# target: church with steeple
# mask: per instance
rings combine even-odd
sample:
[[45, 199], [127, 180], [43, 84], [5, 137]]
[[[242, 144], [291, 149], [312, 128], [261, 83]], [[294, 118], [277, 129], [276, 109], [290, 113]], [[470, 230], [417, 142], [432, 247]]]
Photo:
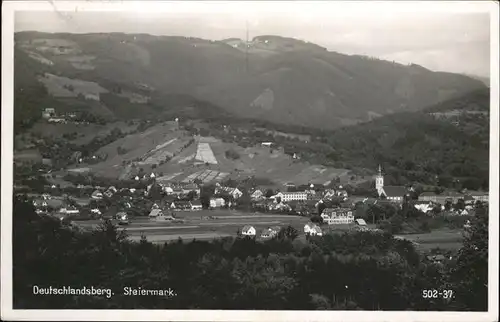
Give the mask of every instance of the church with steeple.
[[385, 186], [384, 183], [384, 174], [383, 176], [381, 165], [379, 165], [378, 172], [375, 178], [375, 187], [380, 198], [385, 198], [391, 201], [401, 203], [404, 201], [404, 196], [408, 194], [406, 187], [402, 186]]

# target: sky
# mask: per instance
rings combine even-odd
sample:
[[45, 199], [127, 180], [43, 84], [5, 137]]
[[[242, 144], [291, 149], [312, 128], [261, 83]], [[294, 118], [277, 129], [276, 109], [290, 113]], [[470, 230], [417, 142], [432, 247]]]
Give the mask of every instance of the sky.
[[[66, 32], [75, 33], [108, 32], [142, 33], [194, 37], [216, 40], [235, 37], [245, 39], [247, 25], [250, 38], [260, 35], [276, 35], [296, 38], [315, 43], [333, 51], [348, 54], [361, 54], [404, 63], [416, 63], [432, 70], [469, 74], [489, 78], [490, 70], [490, 23], [489, 14], [483, 10], [447, 10], [459, 7], [449, 1], [446, 7], [433, 7], [427, 2], [420, 2], [412, 7], [409, 1], [398, 7], [392, 1], [390, 5], [360, 3], [319, 2], [299, 3], [282, 2], [232, 3], [163, 3], [162, 7], [157, 2], [139, 3], [125, 1], [126, 5], [111, 5], [98, 7], [94, 4], [65, 5], [51, 2], [44, 4], [45, 11], [16, 11], [14, 31], [34, 30], [48, 32]], [[34, 6], [30, 5], [25, 9], [33, 10]]]

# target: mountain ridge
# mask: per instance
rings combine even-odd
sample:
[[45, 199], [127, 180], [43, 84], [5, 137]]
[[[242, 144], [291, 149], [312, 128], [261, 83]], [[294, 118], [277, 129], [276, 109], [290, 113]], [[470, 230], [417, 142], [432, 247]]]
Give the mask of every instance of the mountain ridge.
[[16, 49], [28, 54], [31, 59], [51, 61], [52, 65], [43, 67], [53, 73], [70, 78], [110, 83], [135, 89], [133, 84], [144, 83], [156, 89], [156, 93], [189, 95], [220, 107], [226, 111], [240, 117], [249, 118], [260, 118], [272, 121], [327, 129], [369, 120], [374, 115], [382, 115], [404, 110], [419, 110], [443, 100], [485, 87], [480, 81], [458, 74], [434, 72], [417, 65], [406, 66], [401, 64], [357, 55], [346, 55], [331, 51], [310, 42], [280, 36], [266, 35], [254, 37], [247, 47], [240, 48], [241, 40], [233, 39], [218, 41], [195, 38], [118, 33], [84, 34], [21, 32], [15, 34]]

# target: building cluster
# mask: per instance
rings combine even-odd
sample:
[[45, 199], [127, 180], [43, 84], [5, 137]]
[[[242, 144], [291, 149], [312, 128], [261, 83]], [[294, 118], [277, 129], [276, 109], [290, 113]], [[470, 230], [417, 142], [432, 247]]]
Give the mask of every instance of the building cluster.
[[[128, 214], [140, 208], [140, 213], [155, 221], [174, 220], [176, 211], [199, 211], [203, 209], [231, 208], [242, 204], [244, 199], [254, 211], [280, 212], [311, 217], [314, 216], [321, 217], [318, 222], [322, 222], [328, 225], [348, 225], [355, 224], [359, 228], [366, 227], [366, 222], [355, 217], [355, 207], [360, 202], [366, 205], [384, 203], [402, 206], [414, 192], [411, 187], [395, 186], [385, 186], [381, 166], [375, 178], [375, 187], [379, 198], [356, 196], [349, 196], [345, 188], [340, 185], [325, 186], [320, 184], [311, 184], [296, 186], [292, 184], [285, 184], [286, 191], [275, 191], [263, 188], [246, 189], [242, 186], [232, 187], [217, 183], [211, 193], [202, 200], [200, 185], [192, 182], [170, 182], [162, 179], [155, 172], [143, 176], [152, 183], [140, 190], [132, 187], [118, 189], [114, 186], [105, 187], [77, 185], [77, 189], [84, 189], [90, 193], [90, 203], [82, 205], [74, 202], [69, 202], [69, 198], [52, 197], [46, 194], [33, 200], [37, 213], [53, 213], [61, 218], [80, 214], [83, 210], [87, 210], [91, 216], [103, 218], [110, 215], [109, 209], [114, 209], [112, 217], [122, 222], [128, 221]], [[447, 212], [459, 215], [470, 215], [478, 202], [488, 203], [488, 192], [464, 191], [462, 192], [446, 192], [439, 194], [432, 192], [424, 192], [419, 195], [417, 200], [411, 200], [411, 205], [423, 213], [431, 213], [437, 209], [448, 209], [451, 204], [463, 203], [463, 207], [451, 209]], [[320, 227], [311, 223], [304, 227], [304, 234], [322, 235]], [[271, 238], [279, 232], [279, 227], [269, 227], [261, 232], [260, 237]], [[242, 231], [243, 235], [256, 236], [256, 229], [252, 226], [245, 226]]]
[[[277, 226], [271, 226], [273, 227], [268, 227], [261, 230], [260, 237], [262, 239], [269, 239], [277, 237], [282, 228], [283, 227]], [[311, 236], [322, 236], [323, 234], [321, 227], [318, 225], [310, 222], [304, 225], [304, 234]], [[241, 236], [257, 237], [257, 230], [254, 226], [250, 225], [245, 225], [241, 231]]]
[[77, 116], [76, 113], [57, 114], [55, 110], [55, 108], [45, 108], [42, 112], [42, 118], [49, 122], [50, 123], [56, 123], [65, 124], [69, 122], [73, 122], [74, 124], [74, 120]]

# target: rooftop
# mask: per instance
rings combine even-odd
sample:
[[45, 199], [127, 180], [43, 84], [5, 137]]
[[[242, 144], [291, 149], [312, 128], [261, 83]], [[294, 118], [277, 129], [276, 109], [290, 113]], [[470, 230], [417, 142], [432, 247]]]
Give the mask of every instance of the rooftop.
[[388, 197], [400, 197], [404, 196], [407, 192], [407, 191], [406, 187], [402, 186], [384, 186], [383, 189], [385, 193]]

